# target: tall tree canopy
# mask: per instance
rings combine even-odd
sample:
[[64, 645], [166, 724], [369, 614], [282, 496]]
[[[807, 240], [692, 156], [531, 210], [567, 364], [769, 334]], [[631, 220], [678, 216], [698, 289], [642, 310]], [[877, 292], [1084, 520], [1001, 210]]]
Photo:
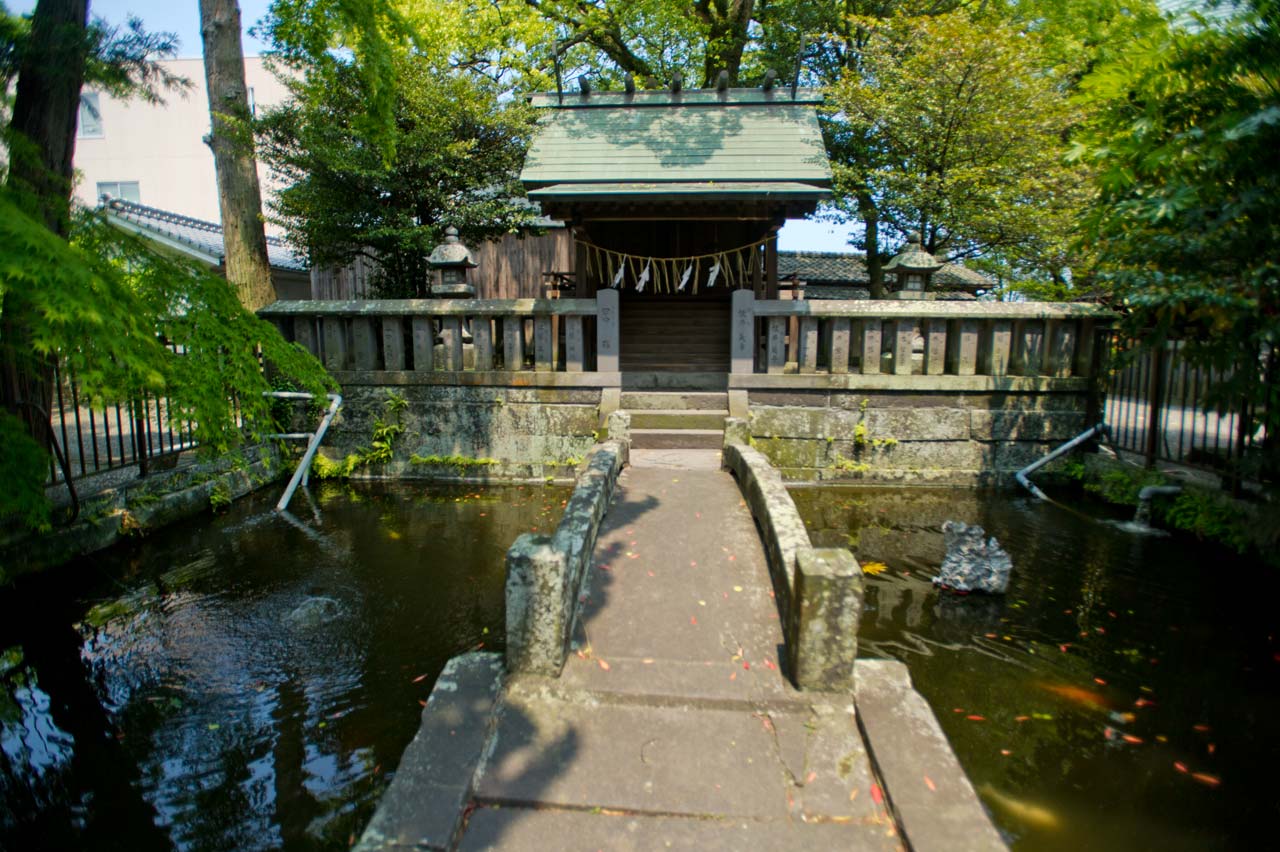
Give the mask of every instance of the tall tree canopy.
[[[1206, 22], [1194, 29], [1170, 29], [1133, 42], [1115, 60], [1099, 68], [1082, 84], [1086, 94], [1103, 106], [1073, 152], [1097, 167], [1100, 198], [1084, 224], [1104, 274], [1129, 310], [1130, 331], [1156, 345], [1175, 332], [1187, 340], [1185, 354], [1199, 363], [1219, 368], [1229, 380], [1215, 384], [1213, 403], [1222, 404], [1243, 398], [1280, 419], [1280, 393], [1274, 368], [1274, 348], [1280, 340], [1280, 100], [1280, 2], [1253, 0], [1236, 17]], [[1271, 422], [1267, 431], [1274, 436], [1279, 423]]]
[[317, 69], [289, 83], [295, 99], [266, 116], [260, 126], [262, 156], [287, 184], [272, 203], [273, 212], [313, 263], [340, 266], [362, 256], [375, 261], [382, 272], [377, 284], [383, 296], [423, 296], [431, 273], [425, 261], [447, 225], [457, 226], [466, 239], [477, 240], [513, 231], [532, 217], [517, 179], [532, 124], [531, 110], [520, 100], [500, 101], [495, 86], [478, 77], [440, 69], [432, 58], [413, 51], [393, 57], [394, 101], [390, 156], [385, 158], [359, 121], [361, 90], [356, 70], [345, 65]]
[[[42, 488], [49, 464], [52, 365], [57, 360], [79, 379], [82, 403], [128, 402], [141, 393], [166, 393], [174, 403], [169, 416], [195, 421], [198, 439], [208, 452], [226, 451], [245, 438], [236, 417], [236, 404], [246, 411], [249, 436], [270, 429], [271, 411], [259, 391], [268, 389], [255, 350], [283, 375], [320, 392], [330, 380], [312, 357], [244, 310], [226, 281], [202, 270], [156, 255], [146, 244], [111, 227], [95, 214], [70, 208], [71, 165], [82, 81], [101, 82], [115, 93], [160, 97], [156, 85], [176, 82], [151, 62], [156, 55], [172, 51], [173, 37], [149, 35], [134, 21], [123, 32], [88, 23], [84, 0], [40, 0], [29, 24], [3, 13], [0, 70], [17, 84], [13, 116], [5, 138], [8, 172], [0, 197], [0, 443], [6, 448], [0, 455], [0, 518], [38, 527], [49, 523], [51, 513]], [[161, 344], [162, 338], [179, 345], [177, 352]]]
[[1049, 68], [1038, 38], [1003, 21], [972, 17], [962, 10], [929, 17], [897, 17], [867, 25], [871, 35], [859, 55], [857, 67], [849, 69], [831, 91], [833, 164], [842, 198], [864, 221], [867, 243], [874, 244], [882, 227], [899, 237], [918, 229], [928, 252], [954, 259], [997, 255], [1013, 265], [1053, 268], [1064, 264], [1072, 224], [1087, 198], [1083, 169], [1065, 164], [1065, 134], [1075, 119], [1064, 88]]

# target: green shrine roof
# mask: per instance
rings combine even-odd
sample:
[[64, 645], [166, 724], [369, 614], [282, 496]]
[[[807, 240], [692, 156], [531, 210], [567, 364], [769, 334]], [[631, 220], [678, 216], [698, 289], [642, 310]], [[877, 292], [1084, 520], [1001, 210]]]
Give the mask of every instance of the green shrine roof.
[[813, 202], [826, 196], [832, 179], [815, 112], [822, 96], [801, 88], [793, 101], [788, 87], [769, 91], [750, 89], [718, 91], [565, 94], [562, 100], [555, 95], [534, 95], [533, 105], [544, 110], [521, 177], [533, 200], [605, 200], [610, 197], [650, 200], [710, 200], [748, 197]]

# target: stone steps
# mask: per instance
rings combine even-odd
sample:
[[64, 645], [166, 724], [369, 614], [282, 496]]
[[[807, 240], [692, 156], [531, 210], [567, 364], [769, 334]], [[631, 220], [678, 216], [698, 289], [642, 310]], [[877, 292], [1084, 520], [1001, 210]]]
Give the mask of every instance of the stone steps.
[[723, 443], [723, 429], [640, 429], [632, 428], [631, 433], [632, 447], [636, 449], [719, 449]]
[[679, 389], [703, 391], [726, 390], [728, 381], [726, 369], [678, 371], [667, 368], [654, 370], [642, 369], [633, 369], [623, 366], [622, 384], [624, 392], [639, 390], [675, 390]]
[[650, 409], [630, 411], [632, 429], [662, 429], [723, 430], [724, 418], [728, 416], [728, 409]]
[[679, 409], [692, 410], [725, 410], [727, 406], [727, 395], [722, 392], [672, 391], [624, 391], [621, 396], [620, 408], [633, 412], [648, 410], [663, 410], [667, 411]]

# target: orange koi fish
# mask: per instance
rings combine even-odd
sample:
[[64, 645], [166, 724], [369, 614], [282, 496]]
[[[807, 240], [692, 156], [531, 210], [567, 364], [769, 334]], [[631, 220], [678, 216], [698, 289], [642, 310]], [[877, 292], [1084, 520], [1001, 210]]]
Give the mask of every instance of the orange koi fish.
[[1106, 698], [1099, 693], [1088, 689], [1067, 684], [1057, 684], [1039, 683], [1041, 688], [1071, 702], [1095, 709], [1110, 710], [1109, 704]]

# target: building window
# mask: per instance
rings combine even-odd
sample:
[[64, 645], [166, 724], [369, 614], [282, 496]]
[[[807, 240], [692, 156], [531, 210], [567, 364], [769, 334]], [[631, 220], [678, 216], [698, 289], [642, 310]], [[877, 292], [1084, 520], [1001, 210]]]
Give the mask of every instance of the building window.
[[80, 98], [80, 103], [78, 117], [78, 138], [100, 138], [104, 137], [100, 108], [99, 94], [94, 92], [82, 92]]
[[141, 203], [140, 196], [139, 181], [114, 181], [112, 182], [97, 182], [97, 196], [100, 200], [104, 195], [109, 195], [111, 198], [136, 203]]

